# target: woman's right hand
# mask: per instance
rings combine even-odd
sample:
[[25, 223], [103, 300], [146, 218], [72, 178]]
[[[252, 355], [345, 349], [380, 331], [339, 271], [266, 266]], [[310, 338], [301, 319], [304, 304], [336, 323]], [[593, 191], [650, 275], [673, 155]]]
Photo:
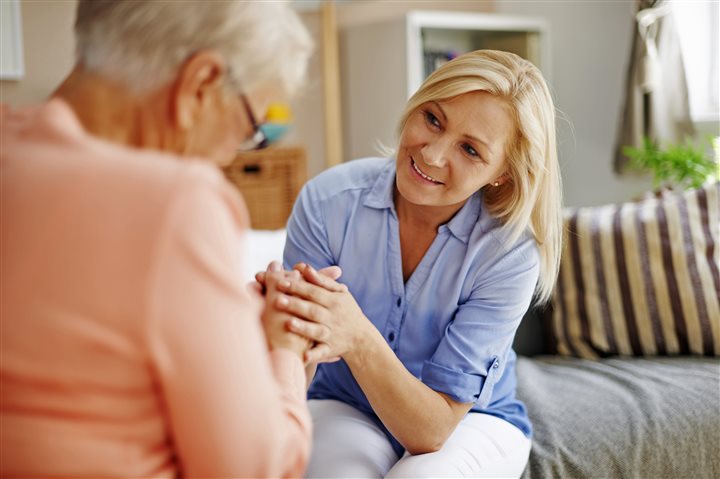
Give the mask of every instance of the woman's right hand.
[[[269, 348], [283, 347], [295, 351], [303, 350], [300, 354], [301, 358], [305, 356], [308, 350], [317, 347], [314, 342], [287, 330], [288, 324], [294, 317], [273, 307], [278, 295], [277, 282], [284, 279], [301, 277], [301, 265], [304, 270], [304, 264], [300, 263], [291, 271], [284, 271], [279, 262], [273, 261], [268, 266], [267, 270], [256, 274], [256, 284], [266, 299], [262, 317]], [[322, 278], [316, 281], [324, 285], [337, 284], [334, 280], [338, 279], [343, 273], [339, 266], [329, 266], [314, 273]], [[326, 357], [321, 353], [324, 349], [320, 346], [320, 351], [316, 351], [315, 358], [320, 362], [330, 362], [339, 360], [339, 357]], [[321, 279], [330, 280], [325, 282]]]
[[364, 350], [364, 344], [371, 340], [378, 332], [363, 312], [346, 285], [334, 281], [319, 274], [310, 265], [298, 265], [298, 269], [302, 272], [302, 278], [287, 277], [279, 281], [276, 288], [285, 295], [278, 295], [274, 304], [276, 308], [293, 316], [289, 323], [290, 330], [318, 343], [317, 347], [310, 350], [304, 357], [307, 362], [325, 362], [330, 358], [348, 356]]

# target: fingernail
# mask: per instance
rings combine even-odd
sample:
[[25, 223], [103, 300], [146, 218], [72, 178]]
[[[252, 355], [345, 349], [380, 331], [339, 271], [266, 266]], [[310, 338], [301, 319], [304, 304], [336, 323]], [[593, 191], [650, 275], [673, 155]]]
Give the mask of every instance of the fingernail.
[[296, 319], [291, 319], [290, 321], [290, 325], [292, 329], [298, 329], [300, 325], [299, 321]]
[[282, 306], [287, 306], [289, 303], [289, 299], [285, 296], [280, 295], [277, 299], [277, 303]]
[[291, 283], [287, 280], [283, 279], [278, 282], [278, 285], [280, 288], [287, 289], [291, 286]]

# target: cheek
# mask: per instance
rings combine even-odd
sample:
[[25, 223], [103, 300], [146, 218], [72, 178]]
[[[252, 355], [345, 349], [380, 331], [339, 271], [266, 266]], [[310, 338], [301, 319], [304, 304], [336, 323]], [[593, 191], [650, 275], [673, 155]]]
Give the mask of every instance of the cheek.
[[243, 130], [236, 116], [231, 114], [224, 114], [226, 115], [219, 116], [214, 127], [214, 136], [217, 143], [225, 148], [231, 147], [236, 148], [240, 146], [243, 138], [242, 134]]
[[235, 123], [230, 117], [225, 117], [219, 116], [213, 121], [208, 123], [205, 128], [205, 137], [206, 141], [205, 145], [207, 150], [214, 161], [221, 164], [229, 162], [235, 157], [237, 150], [241, 143], [241, 139], [239, 133], [239, 129]]
[[400, 144], [401, 148], [409, 148], [422, 143], [428, 140], [427, 132], [423, 123], [419, 125], [417, 121], [409, 121], [402, 130], [400, 137]]
[[490, 173], [487, 166], [470, 164], [465, 164], [460, 167], [453, 168], [452, 173], [456, 183], [462, 191], [471, 193], [476, 191], [483, 187], [488, 182], [490, 177]]

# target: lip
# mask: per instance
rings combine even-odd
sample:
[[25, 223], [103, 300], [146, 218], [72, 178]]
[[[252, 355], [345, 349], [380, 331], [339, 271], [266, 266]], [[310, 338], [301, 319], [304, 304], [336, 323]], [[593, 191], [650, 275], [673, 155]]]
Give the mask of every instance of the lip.
[[427, 175], [423, 172], [419, 174], [418, 170], [421, 171], [414, 159], [410, 155], [409, 167], [411, 175], [419, 182], [426, 185], [433, 186], [441, 186], [445, 184], [437, 180], [434, 181], [422, 176], [423, 174], [429, 177], [429, 175]]

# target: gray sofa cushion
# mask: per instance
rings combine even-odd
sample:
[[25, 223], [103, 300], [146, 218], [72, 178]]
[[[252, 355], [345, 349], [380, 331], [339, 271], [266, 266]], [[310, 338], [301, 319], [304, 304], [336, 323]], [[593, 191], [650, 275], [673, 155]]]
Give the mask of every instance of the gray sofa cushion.
[[518, 395], [525, 403], [534, 426], [533, 449], [523, 478], [604, 478], [608, 477], [647, 478], [720, 478], [720, 361], [710, 358], [606, 359], [596, 361], [550, 356], [541, 356], [533, 358], [518, 357]]

